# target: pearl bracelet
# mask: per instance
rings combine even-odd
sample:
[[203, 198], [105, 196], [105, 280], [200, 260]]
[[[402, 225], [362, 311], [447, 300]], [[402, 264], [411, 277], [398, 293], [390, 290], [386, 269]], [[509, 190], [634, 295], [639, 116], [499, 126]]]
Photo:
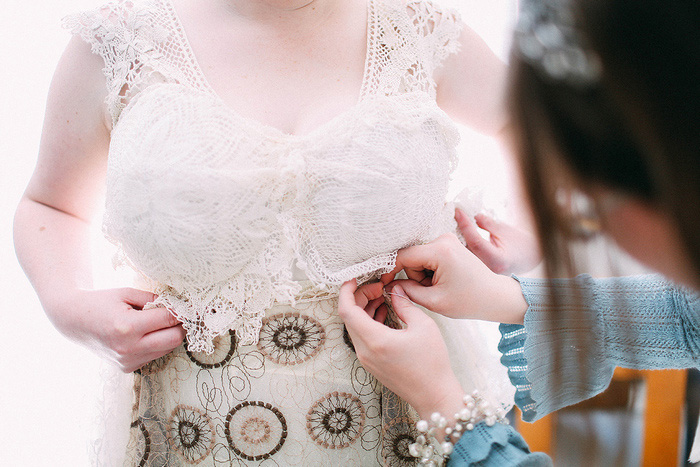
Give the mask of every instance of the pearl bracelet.
[[[494, 409], [491, 404], [480, 396], [479, 392], [475, 390], [471, 395], [464, 395], [463, 399], [464, 407], [454, 415], [454, 422], [453, 426], [448, 426], [447, 419], [438, 412], [432, 414], [429, 421], [423, 420], [416, 423], [416, 428], [419, 433], [415, 442], [409, 446], [409, 453], [414, 457], [419, 458], [422, 465], [437, 466], [441, 459], [445, 464], [453, 451], [454, 445], [459, 439], [465, 430], [470, 431], [483, 420], [488, 426], [492, 426], [497, 422], [507, 424], [509, 423], [501, 409]], [[440, 444], [435, 437], [435, 432], [443, 428], [445, 433], [444, 441]]]

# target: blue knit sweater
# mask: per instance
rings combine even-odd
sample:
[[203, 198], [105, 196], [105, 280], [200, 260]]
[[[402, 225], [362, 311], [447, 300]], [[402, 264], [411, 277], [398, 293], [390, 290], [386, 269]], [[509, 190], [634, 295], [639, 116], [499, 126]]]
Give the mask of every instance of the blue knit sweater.
[[[553, 280], [517, 278], [529, 307], [523, 325], [501, 325], [501, 361], [507, 367], [511, 381], [516, 387], [515, 402], [522, 409], [524, 421], [533, 421], [561, 408], [595, 396], [609, 385], [614, 368], [618, 366], [637, 369], [655, 369], [700, 367], [700, 295], [677, 287], [660, 277], [653, 275], [618, 278], [594, 279], [584, 274], [573, 279]], [[530, 453], [523, 439], [511, 426], [497, 424], [491, 428], [482, 423], [460, 438], [448, 463], [450, 467], [473, 465], [494, 466], [552, 465], [551, 460], [543, 453]], [[551, 289], [555, 286], [561, 299], [554, 313], [549, 302]]]

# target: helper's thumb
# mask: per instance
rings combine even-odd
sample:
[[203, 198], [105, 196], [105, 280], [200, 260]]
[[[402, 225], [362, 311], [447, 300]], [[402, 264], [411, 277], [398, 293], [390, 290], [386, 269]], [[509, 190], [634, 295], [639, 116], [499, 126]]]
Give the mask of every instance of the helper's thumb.
[[402, 286], [397, 284], [391, 289], [392, 303], [394, 311], [400, 319], [408, 325], [426, 316], [423, 311], [416, 307], [403, 289]]

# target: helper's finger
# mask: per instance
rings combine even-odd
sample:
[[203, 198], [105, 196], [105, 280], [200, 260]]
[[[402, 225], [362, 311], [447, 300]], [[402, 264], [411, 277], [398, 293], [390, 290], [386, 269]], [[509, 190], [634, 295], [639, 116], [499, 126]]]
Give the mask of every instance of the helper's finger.
[[413, 280], [420, 281], [426, 278], [425, 270], [435, 271], [438, 264], [438, 254], [433, 244], [411, 246], [401, 250], [397, 253], [396, 266], [392, 273], [382, 276], [382, 283], [387, 284], [393, 280], [395, 276], [401, 269], [405, 270], [408, 277]]
[[[465, 239], [467, 248], [475, 254], [477, 254], [477, 250], [480, 254], [485, 255], [493, 254], [492, 248], [493, 244], [488, 240], [482, 237], [479, 228], [483, 228], [488, 231], [493, 239], [494, 234], [480, 225], [473, 219], [465, 215], [462, 211], [456, 210], [455, 219], [457, 221], [458, 227], [464, 238]], [[494, 224], [488, 223], [489, 227]]]
[[356, 281], [352, 280], [343, 284], [340, 289], [338, 303], [338, 311], [339, 315], [344, 322], [349, 333], [353, 341], [358, 338], [365, 339], [375, 332], [380, 327], [384, 327], [384, 325], [376, 322], [366, 313], [364, 309], [358, 306], [355, 293], [356, 287]]
[[356, 279], [352, 279], [343, 283], [340, 289], [339, 295], [348, 294], [354, 294], [354, 293], [357, 289], [357, 281]]
[[384, 296], [371, 300], [365, 308], [365, 313], [366, 311], [367, 315], [374, 319], [375, 317], [376, 311], [384, 302]]
[[393, 308], [399, 318], [408, 325], [421, 321], [426, 315], [418, 308], [413, 304], [400, 284], [396, 284], [392, 289], [391, 295]]
[[455, 212], [455, 219], [458, 225], [459, 230], [461, 233], [467, 244], [472, 244], [485, 241], [481, 235], [477, 224], [474, 219], [466, 215], [463, 211], [456, 209]]
[[380, 280], [383, 284], [387, 284], [394, 280], [396, 275], [403, 269], [403, 268], [404, 267], [397, 263], [392, 271], [389, 272], [381, 275]]
[[374, 320], [380, 323], [384, 324], [386, 321], [388, 314], [388, 308], [386, 304], [385, 303], [381, 305], [380, 305], [378, 309], [376, 311], [374, 316]]
[[403, 270], [406, 274], [408, 278], [416, 281], [420, 282], [433, 276], [428, 274], [424, 268], [420, 267], [415, 269], [404, 265], [397, 261], [395, 268], [391, 272], [383, 274], [380, 278], [380, 280], [383, 284], [387, 284], [393, 281], [398, 273]]
[[476, 224], [482, 229], [488, 231], [492, 235], [498, 236], [503, 230], [506, 225], [498, 221], [492, 217], [487, 215], [483, 213], [478, 213], [475, 217]]
[[438, 297], [440, 291], [429, 284], [425, 285], [411, 280], [396, 280], [386, 286], [386, 288], [390, 293], [394, 293], [394, 288], [398, 286], [403, 290], [405, 295], [412, 301], [422, 306], [431, 310], [435, 310]]
[[[498, 248], [494, 243], [497, 236], [486, 227], [494, 227], [498, 229], [496, 221], [485, 215], [480, 214], [476, 216], [477, 221], [472, 220], [461, 211], [456, 210], [455, 218], [458, 224], [460, 231], [465, 239], [467, 248], [484, 263], [490, 268], [495, 267], [499, 259], [500, 252]], [[479, 232], [479, 227], [489, 232], [491, 236], [491, 241], [484, 239]], [[479, 223], [478, 219], [486, 219], [483, 226]]]

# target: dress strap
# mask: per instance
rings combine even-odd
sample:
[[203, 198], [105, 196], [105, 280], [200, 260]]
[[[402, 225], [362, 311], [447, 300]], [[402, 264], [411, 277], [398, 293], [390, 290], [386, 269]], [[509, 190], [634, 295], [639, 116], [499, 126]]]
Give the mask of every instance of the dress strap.
[[455, 11], [443, 9], [427, 0], [414, 0], [407, 2], [399, 0], [373, 0], [374, 7], [370, 9], [368, 51], [370, 69], [366, 83], [366, 94], [391, 95], [420, 91], [435, 97], [436, 87], [433, 75], [447, 57], [459, 49], [459, 38], [463, 24]]
[[458, 51], [460, 44], [459, 40], [463, 24], [458, 13], [453, 10], [442, 7], [428, 0], [412, 0], [407, 3], [409, 14], [416, 28], [425, 41], [427, 55], [430, 59], [430, 67], [433, 72], [440, 67], [443, 61], [449, 56]]
[[[92, 52], [102, 57], [105, 64], [104, 72], [108, 90], [107, 107], [114, 124], [133, 93], [147, 77], [153, 77], [155, 70], [162, 70], [163, 66], [157, 66], [162, 60], [161, 44], [168, 35], [168, 31], [159, 23], [156, 11], [158, 0], [136, 3], [130, 0], [115, 0], [94, 9], [63, 17], [62, 26], [91, 46]], [[159, 73], [158, 81], [170, 81], [164, 77], [168, 74]]]

